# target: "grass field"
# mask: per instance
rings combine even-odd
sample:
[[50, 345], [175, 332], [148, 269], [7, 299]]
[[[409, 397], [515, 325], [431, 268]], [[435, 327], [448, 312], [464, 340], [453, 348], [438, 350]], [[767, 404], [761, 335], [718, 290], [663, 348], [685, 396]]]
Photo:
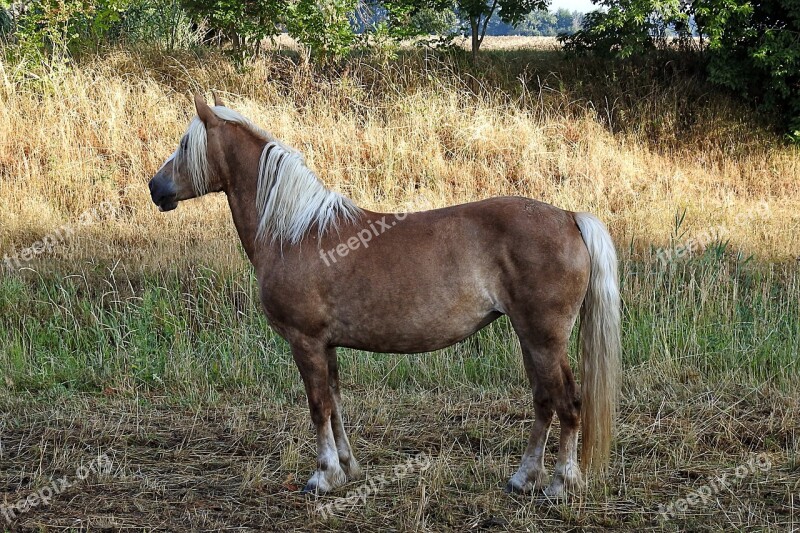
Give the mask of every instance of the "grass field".
[[[765, 119], [699, 81], [693, 62], [674, 57], [663, 63], [568, 60], [548, 44], [515, 51], [516, 41], [488, 48], [474, 69], [463, 58], [405, 51], [388, 65], [357, 60], [335, 72], [319, 73], [286, 51], [239, 67], [213, 52], [167, 54], [145, 50], [121, 50], [79, 59], [69, 71], [0, 63], [0, 376], [0, 529], [288, 530], [427, 531], [579, 529], [668, 530], [792, 530], [797, 519], [800, 320], [800, 154], [770, 131]], [[522, 194], [575, 210], [590, 210], [607, 222], [619, 249], [623, 300], [624, 384], [611, 470], [580, 497], [558, 504], [501, 490], [518, 464], [534, 414], [511, 325], [502, 319], [463, 343], [431, 355], [392, 355], [340, 350], [346, 424], [367, 477], [316, 500], [297, 493], [314, 466], [314, 442], [301, 382], [285, 342], [271, 331], [259, 310], [255, 280], [237, 241], [224, 198], [211, 196], [183, 204], [174, 213], [158, 214], [147, 194], [147, 181], [175, 147], [193, 113], [190, 92], [214, 88], [237, 110], [304, 152], [323, 180], [369, 209], [425, 209], [497, 195]], [[78, 467], [99, 463], [109, 466], [80, 480]], [[11, 516], [13, 504], [32, 495], [35, 506]], [[547, 463], [552, 470], [558, 435], [551, 435]], [[330, 503], [333, 516], [319, 511]]]

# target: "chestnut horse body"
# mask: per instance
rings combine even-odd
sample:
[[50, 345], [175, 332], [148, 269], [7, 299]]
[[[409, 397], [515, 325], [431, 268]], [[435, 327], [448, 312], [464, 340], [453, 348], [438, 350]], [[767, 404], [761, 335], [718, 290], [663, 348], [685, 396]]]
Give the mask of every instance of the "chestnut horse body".
[[[328, 189], [304, 166], [300, 156], [219, 102], [211, 109], [200, 96], [194, 98], [198, 115], [180, 145], [149, 183], [152, 199], [163, 211], [175, 208], [178, 202], [210, 192], [226, 192], [238, 235], [258, 277], [262, 305], [271, 326], [289, 343], [306, 389], [312, 419], [317, 431], [317, 467], [304, 490], [327, 491], [361, 475], [341, 418], [336, 346], [379, 352], [409, 353], [434, 351], [462, 340], [504, 314], [508, 315], [520, 341], [525, 369], [533, 390], [536, 418], [520, 467], [507, 484], [509, 489], [524, 492], [544, 487], [551, 497], [583, 485], [577, 459], [578, 428], [583, 425], [582, 463], [600, 469], [607, 462], [616, 402], [619, 355], [619, 298], [614, 247], [604, 225], [591, 215], [566, 211], [528, 198], [497, 198], [419, 213], [377, 213], [364, 210]], [[579, 313], [582, 317], [583, 395], [566, 360], [568, 339]], [[554, 476], [549, 486], [543, 460], [546, 440], [554, 413], [561, 423], [561, 439]]]

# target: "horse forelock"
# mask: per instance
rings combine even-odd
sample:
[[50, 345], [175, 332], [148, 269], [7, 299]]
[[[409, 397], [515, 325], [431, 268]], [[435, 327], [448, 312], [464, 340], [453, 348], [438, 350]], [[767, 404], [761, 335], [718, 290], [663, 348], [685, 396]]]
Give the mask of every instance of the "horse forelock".
[[[195, 193], [199, 196], [208, 193], [209, 181], [207, 144], [207, 137], [205, 124], [196, 116], [191, 122], [177, 150], [164, 164], [173, 159], [176, 167], [184, 166], [191, 179]], [[245, 127], [253, 134], [269, 142], [277, 142], [273, 136], [237, 112], [222, 106], [213, 106], [212, 111], [222, 120], [239, 124]]]
[[201, 120], [195, 117], [190, 124], [174, 158], [176, 167], [185, 166], [188, 173], [191, 179], [195, 193], [199, 196], [206, 194], [208, 190], [208, 180], [207, 141], [205, 127]]

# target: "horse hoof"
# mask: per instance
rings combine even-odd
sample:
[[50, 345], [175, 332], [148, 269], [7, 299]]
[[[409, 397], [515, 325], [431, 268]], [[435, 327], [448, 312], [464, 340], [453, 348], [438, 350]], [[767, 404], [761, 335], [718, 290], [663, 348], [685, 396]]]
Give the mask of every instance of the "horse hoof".
[[526, 482], [524, 485], [520, 486], [514, 483], [513, 478], [505, 484], [504, 492], [510, 494], [527, 494], [531, 492], [534, 488], [534, 484], [530, 482]]
[[360, 479], [362, 476], [362, 471], [360, 466], [354, 458], [342, 463], [342, 468], [346, 476], [346, 481], [352, 481]]
[[544, 490], [545, 496], [551, 499], [560, 499], [565, 497], [566, 492], [565, 492], [563, 483], [559, 482], [558, 483], [554, 482]]

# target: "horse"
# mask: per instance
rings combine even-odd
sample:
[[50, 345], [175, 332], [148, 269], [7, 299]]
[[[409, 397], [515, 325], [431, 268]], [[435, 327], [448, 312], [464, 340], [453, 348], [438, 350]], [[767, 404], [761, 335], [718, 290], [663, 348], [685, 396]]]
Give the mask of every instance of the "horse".
[[[326, 187], [305, 163], [302, 155], [230, 108], [215, 95], [213, 107], [198, 93], [194, 98], [196, 114], [177, 147], [149, 182], [151, 200], [163, 212], [175, 209], [180, 202], [211, 193], [225, 192], [238, 236], [257, 277], [261, 305], [271, 327], [287, 341], [303, 382], [316, 434], [317, 463], [303, 491], [325, 493], [361, 476], [343, 421], [336, 349], [342, 347], [385, 353], [417, 353], [434, 351], [461, 341], [506, 314], [518, 338], [536, 415], [520, 465], [505, 487], [514, 492], [544, 491], [545, 496], [558, 497], [586, 487], [580, 470], [603, 473], [609, 463], [620, 368], [620, 300], [615, 246], [604, 224], [592, 214], [567, 211], [536, 200], [519, 197], [501, 197], [426, 211], [407, 213], [378, 213], [359, 207], [352, 200]], [[583, 390], [574, 379], [567, 357], [568, 342], [579, 313]], [[553, 477], [549, 483], [544, 463], [545, 445], [555, 413], [562, 429]], [[580, 464], [577, 458], [579, 428], [583, 433]]]

